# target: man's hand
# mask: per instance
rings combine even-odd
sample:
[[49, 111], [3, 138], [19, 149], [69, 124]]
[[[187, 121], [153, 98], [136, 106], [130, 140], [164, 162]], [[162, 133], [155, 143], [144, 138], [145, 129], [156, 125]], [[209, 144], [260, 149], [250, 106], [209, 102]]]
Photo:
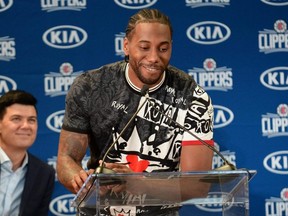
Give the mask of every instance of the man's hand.
[[[89, 175], [94, 173], [94, 169], [91, 169], [87, 171], [81, 170], [79, 173], [79, 174], [74, 175], [73, 180], [72, 178], [71, 183], [76, 194], [78, 192], [83, 185], [86, 180], [87, 179]], [[86, 187], [87, 188], [88, 188], [92, 185], [87, 184]]]

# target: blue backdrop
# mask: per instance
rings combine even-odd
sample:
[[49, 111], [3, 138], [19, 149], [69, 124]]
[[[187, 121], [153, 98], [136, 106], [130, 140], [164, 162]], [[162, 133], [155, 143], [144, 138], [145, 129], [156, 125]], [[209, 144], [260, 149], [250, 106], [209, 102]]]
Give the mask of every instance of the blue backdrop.
[[[56, 167], [56, 162], [59, 134], [63, 118], [65, 95], [75, 77], [87, 69], [93, 69], [105, 64], [123, 59], [122, 41], [128, 18], [142, 8], [149, 7], [159, 9], [170, 16], [174, 27], [173, 50], [171, 64], [180, 68], [195, 78], [208, 92], [212, 98], [215, 109], [215, 140], [221, 152], [239, 168], [255, 169], [259, 172], [250, 183], [250, 215], [288, 216], [288, 102], [287, 98], [288, 86], [288, 33], [287, 29], [288, 15], [288, 0], [255, 0], [251, 1], [221, 0], [77, 0], [0, 0], [0, 95], [11, 89], [23, 89], [32, 93], [38, 98], [39, 120], [39, 132], [36, 142], [29, 151]], [[74, 196], [57, 182], [50, 208], [51, 215], [75, 215], [75, 210], [68, 204]], [[219, 211], [219, 206], [204, 206], [198, 215]], [[219, 165], [219, 159], [215, 156], [214, 166]], [[189, 215], [189, 211], [183, 210], [182, 215]]]

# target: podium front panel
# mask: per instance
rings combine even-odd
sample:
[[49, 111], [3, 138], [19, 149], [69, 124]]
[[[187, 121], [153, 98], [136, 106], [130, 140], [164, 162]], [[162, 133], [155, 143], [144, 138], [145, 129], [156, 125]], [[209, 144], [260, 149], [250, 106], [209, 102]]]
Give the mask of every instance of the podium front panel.
[[250, 175], [254, 175], [256, 171], [241, 171], [220, 171], [198, 172], [177, 172], [143, 173], [119, 174], [94, 174], [89, 177], [73, 201], [72, 206], [76, 208], [78, 212], [82, 212], [82, 215], [99, 215], [102, 210], [106, 208], [126, 207], [147, 207], [172, 208], [179, 209], [184, 206], [194, 206], [199, 209], [214, 205], [221, 206], [221, 215], [229, 216], [230, 215], [249, 215], [249, 197], [248, 182]]

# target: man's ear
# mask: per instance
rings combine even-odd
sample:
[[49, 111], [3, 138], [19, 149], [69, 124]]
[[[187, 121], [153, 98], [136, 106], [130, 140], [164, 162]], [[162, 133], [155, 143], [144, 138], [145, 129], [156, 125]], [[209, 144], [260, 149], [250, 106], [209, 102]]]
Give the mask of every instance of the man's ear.
[[127, 37], [124, 37], [123, 46], [123, 50], [125, 54], [125, 56], [128, 56], [129, 54], [129, 46], [128, 48], [129, 41]]

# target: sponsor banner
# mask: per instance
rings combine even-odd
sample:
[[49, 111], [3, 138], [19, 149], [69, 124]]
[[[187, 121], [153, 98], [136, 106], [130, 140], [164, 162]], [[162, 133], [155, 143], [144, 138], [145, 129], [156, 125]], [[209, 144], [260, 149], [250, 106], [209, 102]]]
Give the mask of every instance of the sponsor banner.
[[[65, 112], [65, 97], [75, 79], [86, 71], [100, 67], [106, 64], [124, 59], [123, 41], [129, 17], [140, 9], [156, 8], [169, 15], [173, 28], [172, 54], [170, 64], [184, 71], [196, 81], [211, 97], [214, 108], [214, 139], [221, 144], [215, 145], [228, 161], [238, 167], [256, 170], [257, 174], [249, 183], [250, 202], [249, 207], [250, 215], [266, 215], [272, 216], [287, 215], [287, 187], [288, 161], [287, 148], [288, 126], [288, 37], [287, 18], [288, 0], [259, 0], [246, 2], [234, 0], [184, 0], [180, 1], [158, 0], [99, 0], [95, 1], [79, 0], [45, 0], [31, 1], [0, 0], [0, 96], [12, 89], [22, 89], [32, 93], [38, 98], [39, 127], [37, 140], [30, 150], [56, 169], [59, 136]], [[75, 209], [68, 205], [73, 196], [58, 181], [56, 176], [56, 186], [51, 203], [49, 216], [58, 215], [75, 215]], [[221, 205], [205, 205], [193, 206], [197, 211], [194, 215], [221, 215]], [[122, 109], [124, 111], [130, 107], [114, 100], [109, 102], [116, 110]], [[223, 161], [219, 156], [214, 155], [212, 169], [222, 166]], [[215, 200], [223, 198], [227, 194], [210, 192], [209, 196]], [[175, 105], [187, 103], [183, 98], [175, 98]], [[85, 170], [89, 156], [84, 157], [82, 164]], [[181, 212], [181, 216], [191, 215], [193, 211]], [[138, 62], [149, 62], [149, 58], [142, 57]], [[163, 118], [157, 122], [166, 124], [167, 120]], [[204, 121], [196, 124], [195, 128], [203, 125]], [[168, 87], [167, 92], [176, 91]], [[159, 51], [156, 45], [155, 50]]]

